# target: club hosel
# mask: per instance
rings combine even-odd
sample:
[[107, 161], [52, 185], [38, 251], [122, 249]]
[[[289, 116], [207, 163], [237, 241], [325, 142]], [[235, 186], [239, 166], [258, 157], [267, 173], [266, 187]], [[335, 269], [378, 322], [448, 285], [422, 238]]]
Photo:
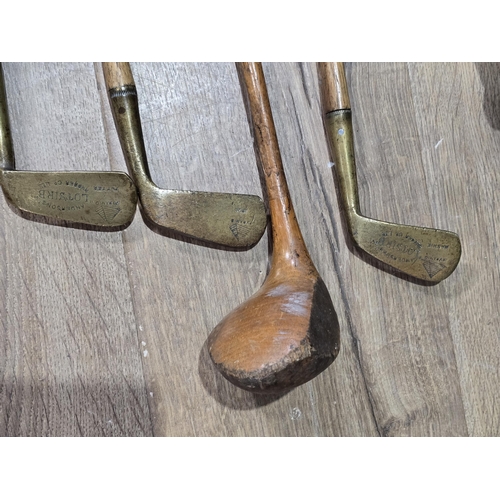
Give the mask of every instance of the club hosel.
[[348, 218], [354, 218], [359, 216], [360, 212], [358, 190], [355, 161], [351, 109], [334, 110], [326, 115], [326, 120], [332, 149], [334, 156], [335, 167], [344, 208]]
[[109, 89], [109, 97], [115, 124], [121, 144], [128, 170], [139, 189], [139, 193], [144, 189], [148, 189], [154, 186], [150, 175], [145, 148], [139, 111], [137, 93], [135, 85], [126, 85]]

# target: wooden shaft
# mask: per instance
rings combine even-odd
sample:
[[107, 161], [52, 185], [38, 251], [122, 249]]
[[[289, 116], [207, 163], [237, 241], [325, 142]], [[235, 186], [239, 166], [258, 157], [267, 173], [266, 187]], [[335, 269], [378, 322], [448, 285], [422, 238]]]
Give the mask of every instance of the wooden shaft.
[[324, 108], [326, 113], [338, 110], [346, 109], [350, 109], [350, 103], [347, 83], [345, 75], [344, 66], [342, 62], [320, 62], [318, 65], [318, 75], [320, 80], [320, 84]]
[[273, 262], [283, 256], [287, 260], [292, 250], [305, 256], [309, 256], [298, 225], [289, 192], [284, 171], [266, 86], [265, 80], [261, 63], [240, 62], [236, 64], [241, 76], [248, 98], [251, 117], [258, 154], [264, 173], [264, 177], [267, 189], [273, 234]]
[[102, 65], [105, 79], [108, 89], [116, 88], [121, 87], [128, 85], [135, 85], [133, 77], [130, 66], [128, 62], [103, 62]]

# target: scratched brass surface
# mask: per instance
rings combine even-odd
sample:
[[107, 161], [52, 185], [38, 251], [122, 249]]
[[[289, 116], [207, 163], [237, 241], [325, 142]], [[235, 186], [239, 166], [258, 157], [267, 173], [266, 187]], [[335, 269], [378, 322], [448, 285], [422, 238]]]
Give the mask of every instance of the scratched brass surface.
[[[315, 63], [263, 63], [263, 67], [290, 194], [306, 246], [330, 294], [339, 319], [342, 347], [334, 364], [315, 379], [278, 398], [254, 396], [231, 385], [213, 368], [205, 340], [221, 319], [263, 286], [268, 264], [267, 234], [249, 251], [223, 251], [152, 231], [139, 216], [122, 232], [92, 231], [34, 223], [16, 215], [0, 195], [0, 435], [191, 436], [500, 436], [500, 343], [498, 332], [500, 237], [500, 64], [459, 63], [345, 63], [352, 111], [360, 210], [366, 217], [425, 227], [445, 228], [460, 235], [463, 253], [455, 271], [440, 283], [424, 286], [356, 248], [346, 228], [332, 174]], [[132, 63], [150, 172], [155, 184], [173, 189], [247, 193], [262, 196], [254, 149], [235, 66], [231, 63]], [[127, 169], [116, 132], [100, 63], [25, 63], [3, 65], [17, 163], [37, 171], [104, 170], [123, 172]]]

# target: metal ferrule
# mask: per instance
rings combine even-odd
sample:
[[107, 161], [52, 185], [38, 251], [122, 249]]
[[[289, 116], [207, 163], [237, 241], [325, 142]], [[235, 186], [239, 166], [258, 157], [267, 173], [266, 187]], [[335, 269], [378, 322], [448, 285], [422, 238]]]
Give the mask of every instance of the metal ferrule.
[[1, 65], [0, 66], [0, 170], [15, 170], [15, 161], [13, 144], [12, 140], [11, 131], [8, 113], [7, 98], [5, 88], [3, 72]]
[[359, 214], [359, 202], [355, 162], [351, 110], [349, 109], [343, 109], [330, 112], [326, 116], [327, 125], [335, 160], [335, 166], [339, 184], [343, 205], [348, 217]]
[[139, 111], [137, 94], [135, 85], [128, 85], [115, 88], [109, 90], [109, 94], [111, 106], [115, 123], [128, 169], [140, 192], [145, 185], [151, 186], [152, 182], [150, 176], [145, 149]]

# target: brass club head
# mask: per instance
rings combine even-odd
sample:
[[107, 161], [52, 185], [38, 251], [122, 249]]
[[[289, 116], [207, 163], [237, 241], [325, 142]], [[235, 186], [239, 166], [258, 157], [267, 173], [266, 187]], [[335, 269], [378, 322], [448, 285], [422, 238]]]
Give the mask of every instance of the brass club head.
[[368, 218], [360, 213], [354, 152], [351, 110], [338, 110], [327, 114], [327, 125], [335, 157], [341, 195], [350, 233], [358, 247], [377, 259], [408, 275], [424, 281], [438, 282], [448, 277], [456, 267], [461, 257], [461, 243], [457, 234], [445, 230], [391, 223]]
[[153, 183], [149, 172], [139, 112], [137, 92], [129, 63], [103, 63], [104, 74], [109, 93], [111, 107], [117, 131], [128, 168], [136, 184], [142, 209], [145, 216], [156, 225], [190, 237], [225, 246], [245, 248], [255, 244], [262, 236], [267, 224], [267, 217], [264, 204], [258, 196], [253, 195], [161, 189]]
[[0, 183], [7, 199], [20, 211], [31, 214], [94, 226], [107, 227], [119, 227], [127, 225], [133, 220], [137, 203], [136, 189], [129, 176], [122, 172], [83, 172], [79, 171], [53, 172], [16, 171], [13, 145], [11, 135], [3, 73], [0, 64]]

